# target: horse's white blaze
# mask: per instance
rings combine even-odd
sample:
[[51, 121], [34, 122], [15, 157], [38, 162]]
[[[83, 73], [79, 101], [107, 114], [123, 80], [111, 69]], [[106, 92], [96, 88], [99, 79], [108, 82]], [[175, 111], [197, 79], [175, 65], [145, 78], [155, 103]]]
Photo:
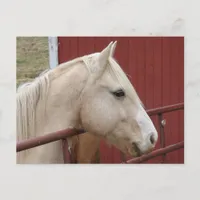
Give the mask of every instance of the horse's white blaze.
[[[150, 149], [154, 148], [158, 138], [158, 134], [150, 118], [147, 114], [142, 105], [140, 105], [136, 116], [136, 120], [140, 128], [142, 137], [143, 138], [142, 142], [138, 144], [138, 145], [142, 152], [145, 152], [149, 150]], [[153, 143], [151, 142], [150, 137], [153, 137]]]

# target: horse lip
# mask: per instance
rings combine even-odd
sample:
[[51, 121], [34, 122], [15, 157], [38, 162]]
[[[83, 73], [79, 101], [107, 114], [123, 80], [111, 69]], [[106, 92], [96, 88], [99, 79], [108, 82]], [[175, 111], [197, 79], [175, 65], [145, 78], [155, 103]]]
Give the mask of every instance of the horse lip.
[[137, 144], [135, 143], [132, 144], [132, 145], [134, 149], [137, 154], [137, 157], [141, 156], [142, 154]]

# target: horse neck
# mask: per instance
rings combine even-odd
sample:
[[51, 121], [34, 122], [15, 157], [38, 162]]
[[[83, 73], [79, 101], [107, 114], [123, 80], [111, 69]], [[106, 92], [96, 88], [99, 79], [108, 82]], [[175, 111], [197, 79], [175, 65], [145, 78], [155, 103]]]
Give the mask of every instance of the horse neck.
[[[47, 97], [45, 108], [45, 117], [44, 115], [45, 120], [41, 119], [41, 115], [37, 111], [38, 115], [35, 117], [38, 119], [36, 125], [39, 135], [46, 133], [52, 132], [68, 128], [81, 128], [79, 112], [80, 112], [80, 95], [86, 83], [88, 76], [88, 70], [83, 65], [83, 63], [79, 63], [69, 69], [66, 69], [66, 72], [58, 68], [55, 72], [52, 77], [53, 77], [50, 81], [50, 85]], [[41, 108], [42, 104], [40, 104], [37, 109], [39, 111]]]

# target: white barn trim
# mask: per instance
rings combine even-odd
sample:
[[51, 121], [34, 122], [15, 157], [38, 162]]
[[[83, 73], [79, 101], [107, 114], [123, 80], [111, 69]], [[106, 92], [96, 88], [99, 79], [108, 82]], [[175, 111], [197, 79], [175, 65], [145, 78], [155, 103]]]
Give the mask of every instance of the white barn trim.
[[49, 65], [51, 69], [56, 67], [59, 63], [58, 62], [58, 38], [56, 37], [48, 37], [49, 53]]

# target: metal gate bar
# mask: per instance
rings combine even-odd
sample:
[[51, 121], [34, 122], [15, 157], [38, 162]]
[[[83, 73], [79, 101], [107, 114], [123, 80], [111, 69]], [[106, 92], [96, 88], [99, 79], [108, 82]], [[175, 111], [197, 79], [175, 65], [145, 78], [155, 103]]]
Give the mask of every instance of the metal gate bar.
[[174, 111], [184, 109], [184, 103], [179, 103], [177, 104], [171, 105], [158, 108], [152, 109], [147, 110], [147, 112], [149, 116], [161, 114]]
[[49, 143], [53, 142], [73, 136], [84, 133], [86, 131], [82, 129], [65, 129], [63, 130], [62, 130], [55, 132], [33, 138], [19, 142], [17, 144], [17, 152], [18, 152], [32, 148], [43, 145]]
[[171, 145], [170, 145], [164, 148], [161, 148], [150, 153], [136, 158], [131, 159], [125, 162], [126, 164], [141, 163], [148, 160], [158, 156], [160, 156], [167, 153], [183, 148], [184, 148], [184, 141], [178, 143]]
[[[179, 103], [177, 104], [171, 105], [149, 110], [147, 112], [149, 116], [156, 115], [157, 115], [158, 119], [160, 135], [160, 148], [162, 148], [166, 147], [165, 137], [165, 133], [164, 129], [165, 129], [166, 122], [163, 118], [163, 114], [166, 113], [173, 112], [179, 110], [183, 110], [184, 108], [184, 103]], [[162, 163], [164, 163], [166, 158], [166, 154], [162, 154]]]

